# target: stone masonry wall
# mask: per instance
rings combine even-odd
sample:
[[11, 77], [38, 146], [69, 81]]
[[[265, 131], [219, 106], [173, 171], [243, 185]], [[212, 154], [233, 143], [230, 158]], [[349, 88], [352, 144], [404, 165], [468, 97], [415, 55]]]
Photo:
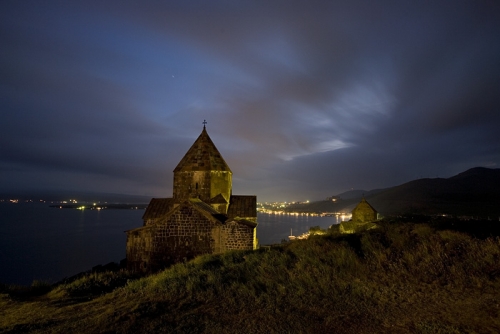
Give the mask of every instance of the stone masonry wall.
[[[227, 171], [210, 171], [210, 199], [216, 196], [221, 193], [225, 199], [229, 202], [231, 194], [232, 182], [232, 173]], [[226, 209], [225, 213], [228, 210]]]
[[173, 197], [178, 200], [192, 198], [200, 198], [202, 201], [207, 202], [212, 198], [221, 193], [228, 202], [231, 194], [232, 175], [231, 172], [221, 171], [213, 171], [209, 172], [205, 171], [183, 171], [174, 173], [174, 190]]
[[233, 221], [223, 224], [209, 219], [191, 207], [187, 206], [182, 206], [168, 218], [160, 221], [153, 225], [127, 232], [127, 265], [130, 270], [142, 272], [155, 272], [176, 263], [190, 260], [199, 255], [225, 252], [229, 250], [253, 250], [256, 246], [255, 228]]
[[182, 172], [175, 172], [174, 175], [173, 196], [176, 200], [192, 198], [199, 198], [205, 202], [210, 199], [210, 172], [202, 171], [184, 171]]
[[365, 223], [375, 221], [377, 218], [377, 214], [368, 204], [364, 203], [360, 203], [352, 212], [352, 221], [361, 222]]
[[152, 243], [154, 229], [149, 228], [147, 229], [142, 229], [135, 231], [131, 231], [127, 233], [126, 251], [127, 265], [127, 269], [138, 272], [148, 272], [150, 267], [150, 259], [152, 247], [153, 241]]
[[156, 271], [175, 263], [189, 260], [200, 255], [220, 251], [220, 228], [216, 224], [205, 217], [198, 212], [189, 207], [182, 207], [165, 221], [160, 221], [157, 226], [152, 227], [151, 248], [149, 255], [149, 268], [145, 271]]
[[233, 221], [222, 226], [221, 230], [222, 232], [222, 237], [223, 247], [224, 251], [233, 250], [254, 250], [254, 237], [255, 239], [254, 231], [255, 229], [246, 225], [237, 223]]

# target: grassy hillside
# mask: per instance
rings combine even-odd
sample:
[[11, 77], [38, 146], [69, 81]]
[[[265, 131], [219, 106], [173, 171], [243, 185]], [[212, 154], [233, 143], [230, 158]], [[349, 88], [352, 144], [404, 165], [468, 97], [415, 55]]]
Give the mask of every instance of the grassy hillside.
[[[500, 332], [500, 239], [489, 235], [498, 233], [484, 225], [481, 233], [475, 237], [463, 232], [453, 231], [454, 223], [421, 223], [384, 221], [378, 230], [367, 231], [358, 235], [341, 235], [333, 229], [327, 236], [316, 236], [307, 240], [291, 242], [275, 248], [200, 257], [188, 263], [178, 265], [152, 276], [136, 279], [125, 272], [90, 274], [73, 282], [52, 287], [39, 283], [30, 288], [3, 287], [0, 296], [0, 333], [148, 333], [152, 332], [259, 333], [309, 332], [326, 333], [489, 333]], [[457, 226], [465, 231], [471, 227]]]

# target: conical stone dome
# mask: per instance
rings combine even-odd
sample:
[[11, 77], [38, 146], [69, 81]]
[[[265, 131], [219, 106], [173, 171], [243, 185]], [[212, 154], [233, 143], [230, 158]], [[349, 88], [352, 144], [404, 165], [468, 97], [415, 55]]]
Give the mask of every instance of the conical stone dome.
[[182, 159], [174, 170], [174, 172], [187, 171], [226, 171], [231, 172], [229, 167], [215, 146], [208, 134], [205, 127], [204, 127], [202, 132]]
[[212, 141], [204, 127], [202, 132], [181, 160], [174, 170], [174, 183], [173, 196], [176, 201], [180, 201], [188, 199], [197, 198], [207, 203], [211, 203], [218, 212], [226, 214], [232, 190], [232, 173], [229, 167]]

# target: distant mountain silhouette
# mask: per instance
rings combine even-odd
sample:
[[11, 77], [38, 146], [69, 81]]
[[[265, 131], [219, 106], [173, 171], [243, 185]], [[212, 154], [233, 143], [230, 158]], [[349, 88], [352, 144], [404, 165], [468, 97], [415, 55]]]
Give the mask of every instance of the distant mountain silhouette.
[[370, 191], [362, 190], [351, 190], [337, 195], [340, 199], [344, 200], [355, 199], [360, 199], [360, 198], [369, 196], [374, 195], [380, 192], [386, 190], [384, 189], [375, 189]]
[[363, 196], [382, 215], [418, 214], [427, 215], [437, 215], [441, 214], [459, 216], [468, 216], [478, 218], [500, 219], [500, 169], [492, 169], [480, 167], [476, 167], [449, 178], [427, 178], [415, 180], [392, 188], [369, 190], [352, 190], [335, 195], [340, 198], [336, 202], [328, 201], [320, 201], [304, 204], [290, 206], [287, 211], [310, 212], [351, 212]]
[[365, 196], [370, 203], [383, 215], [388, 215], [409, 213], [418, 214], [444, 214], [489, 217], [496, 219], [500, 216], [500, 169], [492, 169], [476, 167], [449, 178], [421, 179], [412, 181], [395, 187], [389, 188], [371, 196]]

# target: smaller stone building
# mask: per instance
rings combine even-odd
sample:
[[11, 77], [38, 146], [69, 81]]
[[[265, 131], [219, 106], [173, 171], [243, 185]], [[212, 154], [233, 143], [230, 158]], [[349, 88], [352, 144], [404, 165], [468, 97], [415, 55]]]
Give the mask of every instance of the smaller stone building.
[[376, 210], [363, 198], [352, 211], [352, 217], [350, 221], [340, 223], [340, 233], [354, 233], [363, 230], [375, 228], [378, 226], [374, 223], [377, 219], [378, 214]]
[[143, 226], [127, 231], [127, 267], [131, 270], [141, 272], [155, 272], [177, 262], [186, 261], [203, 254], [222, 253], [231, 250], [251, 250], [257, 248], [256, 228], [257, 224], [256, 196], [242, 196], [232, 195], [232, 173], [210, 138], [204, 125], [203, 131], [174, 170], [173, 198], [153, 198], [147, 208], [143, 218]]
[[363, 198], [353, 210], [352, 212], [352, 216], [351, 220], [358, 223], [365, 223], [372, 222], [376, 220], [377, 220], [377, 211], [368, 203], [364, 197]]

